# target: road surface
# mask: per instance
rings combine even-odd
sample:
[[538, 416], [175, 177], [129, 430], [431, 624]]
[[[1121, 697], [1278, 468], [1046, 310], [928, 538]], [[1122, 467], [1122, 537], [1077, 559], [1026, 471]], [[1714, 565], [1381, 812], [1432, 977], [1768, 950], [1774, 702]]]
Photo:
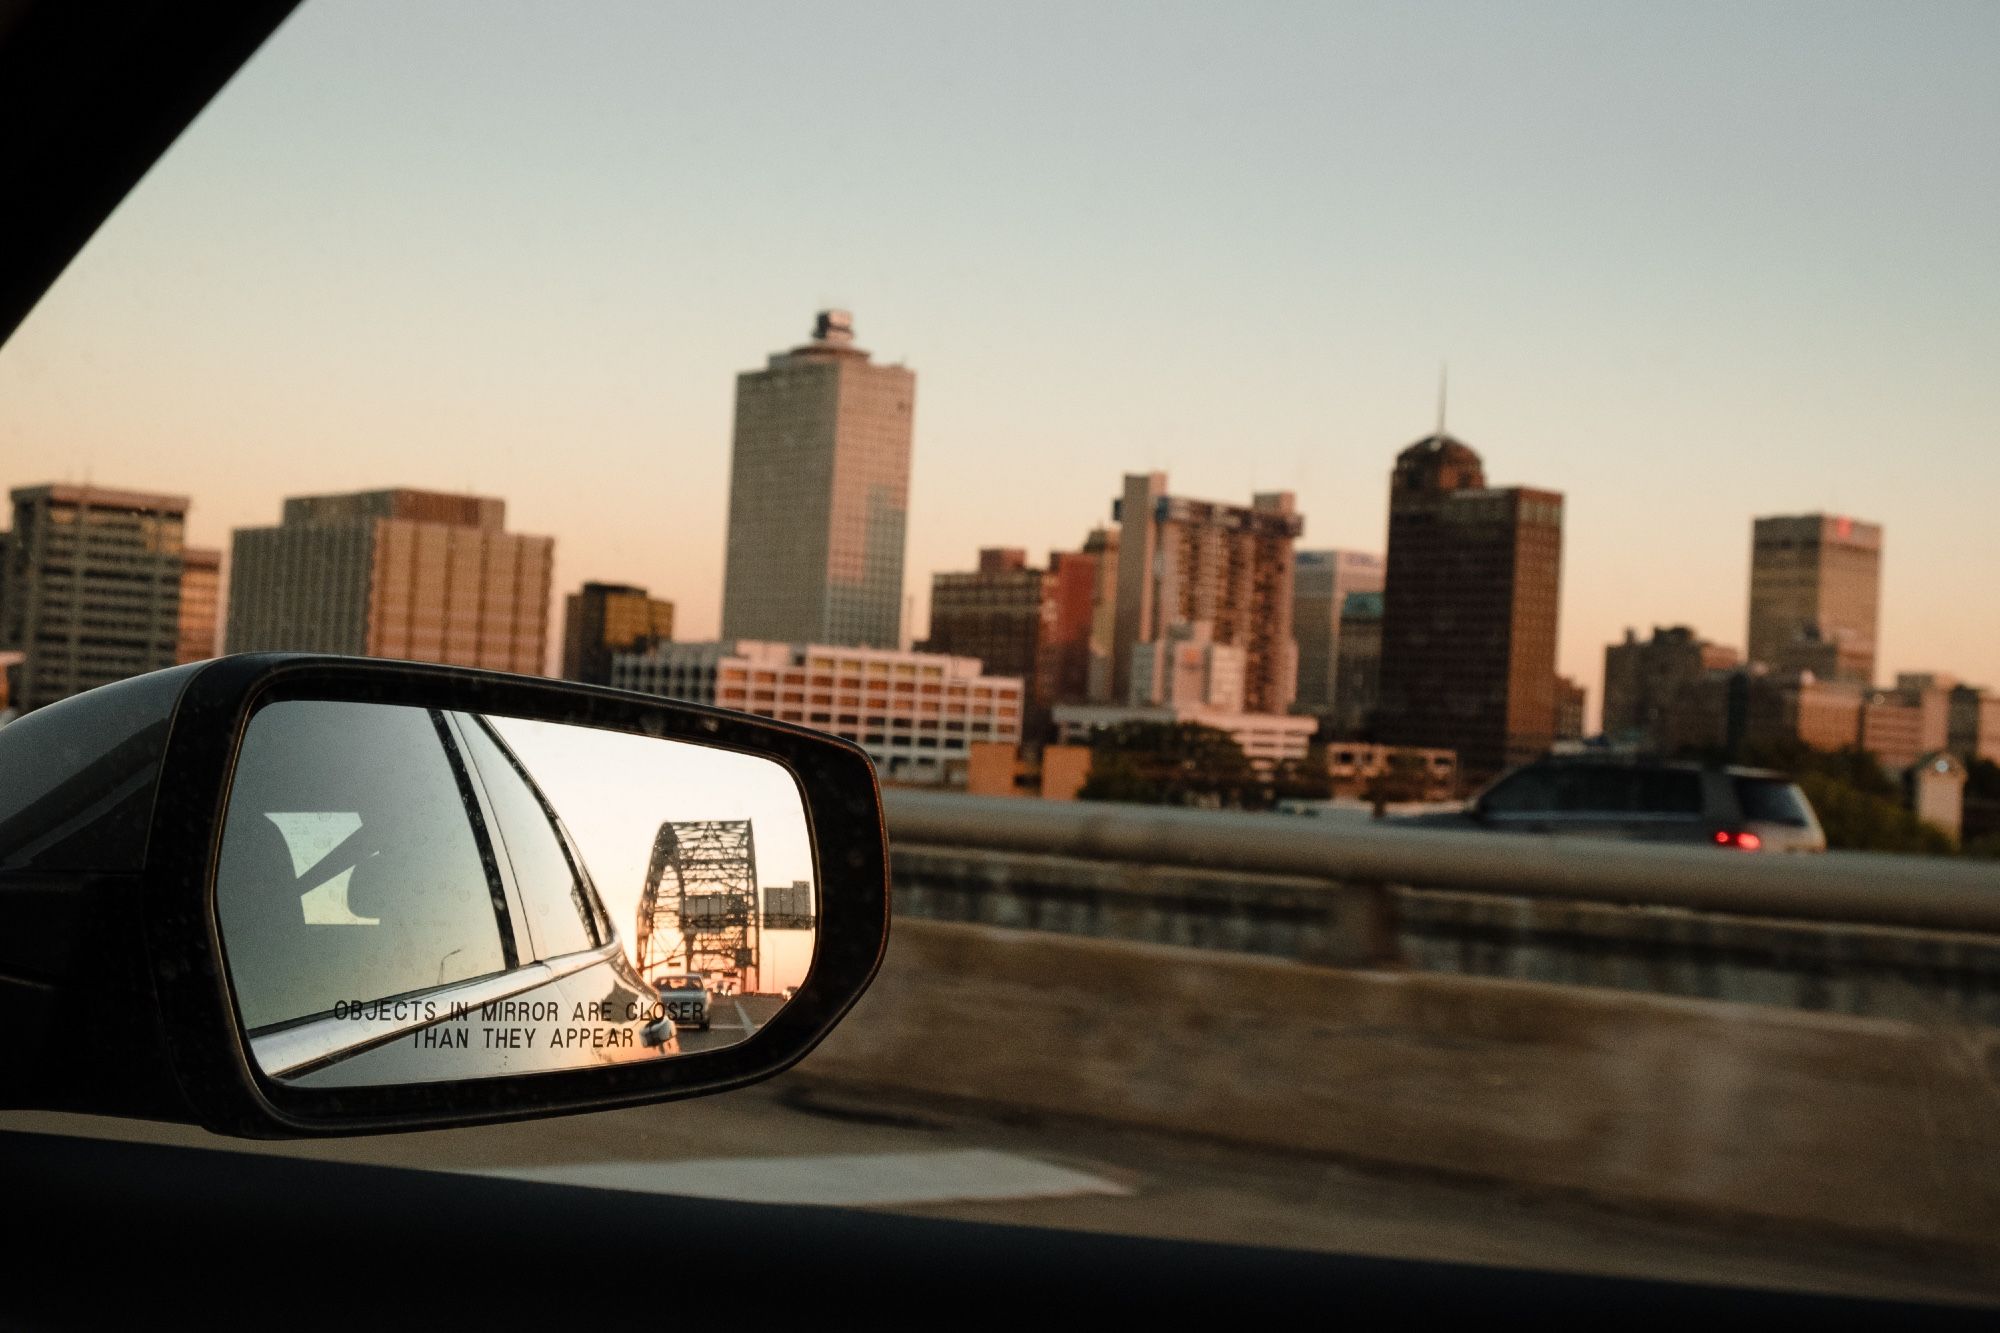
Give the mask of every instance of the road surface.
[[1537, 1197], [1496, 1187], [1375, 1172], [1334, 1163], [1092, 1123], [828, 1088], [796, 1073], [732, 1093], [632, 1110], [431, 1133], [277, 1143], [228, 1140], [183, 1127], [44, 1113], [0, 1113], [0, 1128], [59, 1132], [743, 1199], [869, 1207], [914, 1214], [1154, 1236], [1899, 1298], [2000, 1301], [2000, 1273], [1846, 1241], [1643, 1217], [1569, 1198]]

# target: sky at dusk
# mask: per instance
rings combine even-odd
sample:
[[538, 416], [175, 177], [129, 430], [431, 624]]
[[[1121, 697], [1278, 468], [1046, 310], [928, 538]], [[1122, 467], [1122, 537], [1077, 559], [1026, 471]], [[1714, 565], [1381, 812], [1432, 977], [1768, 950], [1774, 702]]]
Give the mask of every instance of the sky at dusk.
[[1450, 430], [1484, 454], [1489, 479], [1567, 493], [1560, 665], [1599, 695], [1603, 646], [1629, 626], [1679, 623], [1743, 644], [1751, 516], [1830, 509], [1885, 524], [1881, 673], [1934, 668], [2000, 686], [2000, 521], [2000, 5], [1968, 4], [675, 4], [307, 1], [111, 219], [0, 355], [0, 483], [78, 480], [191, 494], [190, 540], [226, 548], [232, 527], [275, 522], [284, 495], [411, 485], [505, 496], [510, 528], [557, 537], [557, 596], [588, 578], [640, 583], [678, 603], [678, 638], [712, 637], [719, 615], [733, 376], [806, 337], [816, 308], [852, 308], [861, 345], [918, 373], [907, 580], [922, 631], [931, 571], [972, 566], [977, 546], [1072, 547], [1107, 516], [1122, 472], [1165, 469], [1176, 493], [1244, 503], [1253, 490], [1296, 490], [1310, 547], [1382, 548], [1391, 459], [1432, 426], [1440, 363], [1450, 364]]

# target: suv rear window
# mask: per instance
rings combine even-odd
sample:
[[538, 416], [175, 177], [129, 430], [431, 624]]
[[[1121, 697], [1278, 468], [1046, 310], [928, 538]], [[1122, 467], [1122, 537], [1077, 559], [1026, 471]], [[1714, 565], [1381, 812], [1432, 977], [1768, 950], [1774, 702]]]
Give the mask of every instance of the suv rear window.
[[1810, 808], [1801, 790], [1792, 782], [1775, 779], [1739, 778], [1735, 780], [1736, 794], [1745, 819], [1749, 821], [1780, 824], [1797, 827], [1809, 827], [1812, 822]]

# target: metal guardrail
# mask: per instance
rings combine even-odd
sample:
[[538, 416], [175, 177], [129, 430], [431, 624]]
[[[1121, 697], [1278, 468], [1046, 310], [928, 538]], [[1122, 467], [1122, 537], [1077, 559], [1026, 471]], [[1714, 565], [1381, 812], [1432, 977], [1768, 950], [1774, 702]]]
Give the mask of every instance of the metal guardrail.
[[1541, 836], [1395, 827], [1394, 823], [1329, 821], [1290, 816], [885, 789], [885, 814], [890, 843], [971, 848], [1384, 884], [1853, 924], [2000, 933], [2000, 864], [1872, 853], [1778, 854]]

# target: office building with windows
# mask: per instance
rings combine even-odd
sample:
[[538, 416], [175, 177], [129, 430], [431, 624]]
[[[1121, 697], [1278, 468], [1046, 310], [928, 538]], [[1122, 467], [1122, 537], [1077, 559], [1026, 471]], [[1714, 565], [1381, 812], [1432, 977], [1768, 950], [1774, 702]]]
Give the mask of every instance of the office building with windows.
[[277, 526], [239, 529], [233, 534], [226, 634], [227, 651], [307, 651], [407, 659], [539, 675], [545, 671], [554, 538], [505, 532], [505, 503], [501, 499], [403, 489], [352, 494], [289, 498]]
[[1193, 704], [1134, 705], [1073, 704], [1057, 706], [1053, 711], [1054, 733], [1061, 744], [1089, 746], [1094, 733], [1132, 723], [1196, 724], [1229, 733], [1252, 766], [1267, 773], [1279, 763], [1307, 758], [1318, 724], [1313, 718], [1289, 714], [1248, 713]]
[[1176, 625], [1206, 623], [1214, 643], [1243, 650], [1244, 657], [1244, 709], [1255, 714], [1288, 711], [1296, 694], [1297, 652], [1293, 637], [1294, 544], [1304, 527], [1291, 492], [1258, 493], [1247, 508], [1169, 495], [1166, 473], [1128, 474], [1112, 515], [1120, 524], [1111, 668], [1093, 693], [1098, 703], [1128, 702], [1135, 652], [1139, 645], [1162, 642]]
[[1547, 751], [1556, 735], [1556, 653], [1564, 497], [1548, 489], [1488, 487], [1479, 455], [1463, 443], [1440, 432], [1411, 445], [1398, 456], [1392, 476], [1379, 701], [1379, 739], [1392, 745], [1455, 750], [1464, 779], [1474, 785]]
[[617, 653], [640, 651], [656, 643], [672, 641], [675, 604], [651, 597], [644, 587], [587, 582], [579, 592], [568, 594], [565, 601], [564, 634], [561, 673], [565, 679], [600, 685], [610, 684], [611, 660]]
[[1089, 551], [1051, 552], [1046, 569], [1028, 566], [1025, 551], [1015, 548], [983, 548], [976, 569], [933, 574], [929, 636], [921, 647], [930, 652], [980, 659], [989, 674], [1022, 677], [1027, 689], [1025, 737], [1031, 746], [1043, 741], [1051, 705], [1083, 698], [1087, 691], [1097, 556]]
[[22, 653], [12, 705], [24, 713], [83, 691], [177, 663], [180, 643], [186, 497], [59, 483], [12, 490], [13, 526], [0, 553], [0, 643]]
[[[1691, 696], [1715, 673], [1727, 673], [1741, 664], [1735, 649], [1702, 640], [1691, 627], [1654, 627], [1650, 639], [1640, 640], [1636, 630], [1627, 628], [1623, 641], [1606, 646], [1601, 731], [1612, 742], [1657, 752], [1670, 752], [1683, 729], [1674, 714], [1704, 707]], [[1694, 724], [1693, 735], [1714, 734], [1721, 724]]]
[[1292, 627], [1297, 650], [1297, 691], [1294, 710], [1327, 717], [1338, 712], [1340, 648], [1344, 609], [1351, 593], [1380, 593], [1385, 578], [1385, 564], [1381, 555], [1347, 550], [1302, 550], [1295, 553]]
[[1379, 591], [1349, 593], [1340, 610], [1341, 627], [1336, 670], [1334, 707], [1328, 720], [1334, 735], [1354, 739], [1371, 734], [1378, 709], [1382, 645], [1383, 594]]
[[221, 611], [221, 551], [207, 548], [186, 548], [183, 553], [183, 574], [181, 583], [177, 661], [183, 664], [215, 657], [219, 650]]
[[906, 514], [911, 463], [915, 375], [901, 365], [878, 365], [855, 343], [851, 317], [845, 311], [822, 311], [810, 343], [771, 356], [765, 369], [739, 374], [736, 394], [722, 613], [722, 637], [896, 648], [901, 646]]
[[986, 675], [979, 660], [934, 653], [725, 639], [719, 642], [658, 644], [647, 651], [614, 655], [611, 683], [616, 687], [747, 712], [826, 731], [857, 743], [871, 755], [884, 779], [917, 784], [964, 783], [974, 741], [1021, 742], [1024, 688], [1020, 678]]
[[1758, 518], [1753, 522], [1747, 657], [1785, 673], [1809, 669], [1818, 677], [1872, 685], [1876, 666], [1883, 530], [1880, 526], [1843, 516], [1815, 514]]

